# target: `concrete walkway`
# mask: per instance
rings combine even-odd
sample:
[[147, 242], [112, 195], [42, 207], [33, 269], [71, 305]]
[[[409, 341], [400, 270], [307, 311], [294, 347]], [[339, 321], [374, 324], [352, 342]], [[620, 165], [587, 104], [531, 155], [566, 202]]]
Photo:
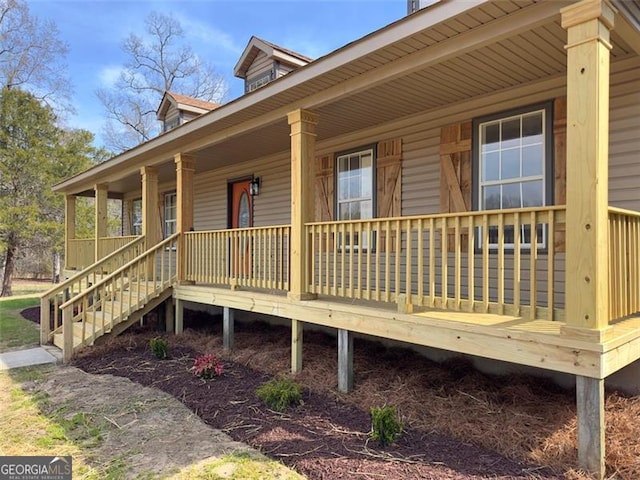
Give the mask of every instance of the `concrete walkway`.
[[62, 353], [58, 348], [51, 346], [39, 347], [22, 350], [8, 352], [0, 354], [0, 371], [23, 367], [45, 364], [54, 364], [62, 361]]

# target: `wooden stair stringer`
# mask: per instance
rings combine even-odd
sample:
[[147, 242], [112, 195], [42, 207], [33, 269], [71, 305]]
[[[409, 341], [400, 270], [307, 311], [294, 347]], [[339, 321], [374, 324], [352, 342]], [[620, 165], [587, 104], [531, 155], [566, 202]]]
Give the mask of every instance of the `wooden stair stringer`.
[[103, 342], [112, 336], [116, 336], [121, 334], [134, 324], [140, 321], [141, 318], [155, 308], [172, 296], [173, 287], [168, 287], [157, 296], [150, 299], [138, 309], [132, 313], [124, 320], [119, 322], [112, 326], [111, 330], [96, 339], [95, 342]]

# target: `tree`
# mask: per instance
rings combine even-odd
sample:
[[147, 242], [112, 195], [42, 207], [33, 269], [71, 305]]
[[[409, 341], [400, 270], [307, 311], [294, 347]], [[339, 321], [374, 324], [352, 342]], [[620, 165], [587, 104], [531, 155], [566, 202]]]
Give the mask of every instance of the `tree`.
[[91, 145], [93, 138], [91, 133], [84, 131], [64, 131], [57, 127], [53, 110], [31, 94], [17, 89], [3, 88], [0, 92], [0, 251], [4, 251], [4, 271], [0, 296], [10, 296], [12, 279], [16, 260], [21, 249], [31, 246], [46, 249], [60, 248], [63, 235], [63, 202], [61, 197], [52, 192], [51, 186], [67, 177], [85, 169], [91, 164], [96, 152]]
[[30, 14], [28, 4], [19, 0], [0, 0], [0, 88], [12, 89], [17, 88], [31, 92], [37, 98], [60, 111], [71, 109], [69, 99], [71, 92], [70, 82], [66, 72], [65, 58], [68, 52], [68, 46], [59, 39], [59, 32], [54, 22], [42, 21]]
[[159, 126], [155, 116], [156, 110], [165, 91], [171, 91], [207, 101], [221, 101], [226, 93], [228, 87], [222, 76], [216, 73], [211, 64], [200, 59], [189, 45], [185, 44], [186, 35], [178, 21], [168, 16], [153, 11], [146, 19], [146, 37], [131, 34], [124, 42], [121, 48], [129, 58], [113, 88], [97, 90], [97, 95], [104, 107], [108, 118], [105, 128], [105, 137], [108, 148], [115, 151], [122, 151], [148, 140], [159, 133]]

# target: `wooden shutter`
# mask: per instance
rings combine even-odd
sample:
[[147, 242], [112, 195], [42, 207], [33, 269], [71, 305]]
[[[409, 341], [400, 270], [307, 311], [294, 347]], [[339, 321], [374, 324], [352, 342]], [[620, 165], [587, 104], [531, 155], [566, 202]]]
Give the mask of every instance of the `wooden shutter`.
[[[553, 108], [554, 162], [554, 205], [566, 205], [566, 135], [567, 131], [566, 104], [566, 97], [560, 97], [555, 99]], [[566, 226], [559, 226], [556, 228], [554, 241], [556, 252], [565, 252], [565, 236]]]
[[334, 161], [333, 154], [316, 157], [315, 201], [315, 220], [319, 222], [332, 221], [334, 216]]
[[[472, 206], [472, 121], [466, 121], [441, 128], [440, 155], [440, 201], [442, 213], [466, 212], [471, 210]], [[461, 247], [464, 252], [468, 248], [468, 234], [461, 234]], [[455, 237], [450, 233], [448, 241], [449, 250], [453, 251], [455, 247]]]
[[377, 146], [377, 156], [376, 160], [377, 166], [376, 174], [377, 178], [377, 218], [397, 217], [401, 216], [401, 203], [402, 177], [401, 173], [402, 167], [402, 138], [380, 141]]

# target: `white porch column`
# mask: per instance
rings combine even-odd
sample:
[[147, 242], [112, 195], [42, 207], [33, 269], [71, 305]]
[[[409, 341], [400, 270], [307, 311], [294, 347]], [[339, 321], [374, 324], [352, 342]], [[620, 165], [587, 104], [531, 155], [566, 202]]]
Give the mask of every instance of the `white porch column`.
[[291, 318], [291, 373], [296, 374], [302, 372], [303, 359], [302, 355], [303, 341], [303, 322]]
[[338, 329], [338, 390], [346, 393], [352, 390], [353, 386], [353, 333], [350, 331], [342, 329]]

